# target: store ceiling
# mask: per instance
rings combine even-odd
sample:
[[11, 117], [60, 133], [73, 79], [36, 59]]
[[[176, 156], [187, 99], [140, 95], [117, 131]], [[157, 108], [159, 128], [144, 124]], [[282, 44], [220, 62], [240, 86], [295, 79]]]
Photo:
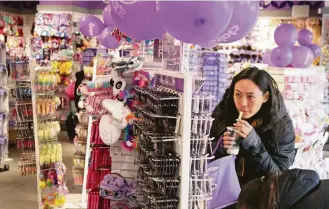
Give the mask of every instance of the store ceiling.
[[[24, 14], [31, 13], [35, 13], [37, 8], [37, 4], [46, 5], [68, 5], [81, 7], [86, 9], [95, 10], [103, 9], [106, 4], [99, 0], [94, 0], [92, 1], [0, 1], [0, 11], [6, 11], [16, 13], [20, 13]], [[309, 5], [311, 10], [316, 10], [320, 8], [324, 7], [324, 1], [267, 1], [261, 0], [260, 5], [264, 10], [269, 11], [278, 11], [291, 10], [292, 6], [297, 5]]]
[[94, 1], [0, 1], [0, 11], [5, 11], [15, 13], [20, 13], [24, 14], [31, 13], [35, 13], [37, 9], [37, 5], [67, 5], [76, 6], [87, 9], [102, 9], [107, 5], [102, 1], [96, 0]]

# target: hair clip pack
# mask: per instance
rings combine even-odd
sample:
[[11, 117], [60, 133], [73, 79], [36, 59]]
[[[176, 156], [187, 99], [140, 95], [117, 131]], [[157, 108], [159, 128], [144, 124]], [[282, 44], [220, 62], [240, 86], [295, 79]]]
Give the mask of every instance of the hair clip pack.
[[44, 144], [41, 144], [40, 147], [40, 158], [39, 156], [40, 161], [40, 165], [49, 165], [53, 163], [62, 162], [62, 148], [60, 143], [48, 143]]
[[58, 74], [55, 74], [48, 71], [41, 71], [37, 73], [36, 82], [36, 89], [39, 91], [54, 91], [56, 88], [58, 84], [58, 80], [59, 80]]
[[30, 73], [29, 64], [29, 62], [25, 60], [21, 61], [13, 62], [9, 62], [9, 67], [11, 74], [12, 79], [18, 79], [22, 77], [29, 77]]
[[18, 165], [20, 172], [21, 176], [27, 176], [36, 175], [37, 171], [36, 164], [34, 163], [23, 163]]
[[78, 168], [74, 168], [73, 166], [73, 169], [72, 174], [73, 172], [74, 185], [83, 185], [83, 181], [84, 173], [83, 169]]
[[5, 105], [4, 107], [6, 96], [7, 98], [7, 91], [4, 89], [0, 88], [0, 111], [5, 111]]
[[16, 81], [16, 89], [13, 89], [11, 90], [12, 96], [18, 98], [16, 99], [25, 100], [31, 100], [32, 97], [31, 86], [30, 82], [18, 81]]
[[38, 97], [36, 104], [37, 106], [37, 113], [39, 117], [55, 117], [57, 108], [61, 103], [59, 97], [48, 96]]
[[1, 113], [0, 111], [0, 136], [2, 136], [6, 133], [4, 129], [5, 129], [5, 122], [7, 115], [5, 113]]
[[38, 138], [41, 143], [43, 142], [52, 141], [57, 141], [57, 137], [60, 131], [60, 125], [58, 121], [54, 121], [56, 122], [48, 122], [39, 124], [38, 129]]
[[212, 123], [214, 119], [209, 116], [205, 116], [199, 115], [201, 116], [195, 115], [194, 115], [192, 119], [192, 136], [201, 137], [205, 135], [210, 134], [210, 130], [212, 125]]
[[102, 94], [98, 95], [96, 95], [88, 97], [86, 102], [84, 106], [86, 109], [86, 113], [92, 115], [101, 115], [105, 113], [106, 113], [106, 109], [102, 106], [102, 101], [107, 100], [105, 99], [109, 99], [111, 100], [113, 98], [112, 95]]
[[0, 85], [3, 86], [7, 85], [7, 70], [5, 65], [1, 64], [0, 65]]
[[82, 155], [75, 154], [73, 158], [73, 166], [77, 168], [84, 168], [85, 162], [85, 157], [86, 156]]
[[113, 93], [114, 97], [115, 96], [125, 89], [126, 86], [126, 82], [123, 78], [119, 77], [110, 77], [110, 78], [93, 81], [89, 81], [87, 82], [87, 86], [88, 92], [101, 92], [103, 91]]

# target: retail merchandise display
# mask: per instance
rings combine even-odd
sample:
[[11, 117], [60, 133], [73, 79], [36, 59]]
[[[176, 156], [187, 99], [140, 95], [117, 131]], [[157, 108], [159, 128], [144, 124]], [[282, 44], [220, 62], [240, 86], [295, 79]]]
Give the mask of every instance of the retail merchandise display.
[[0, 24], [1, 26], [0, 33], [2, 36], [2, 38], [6, 37], [7, 38], [2, 40], [2, 41], [6, 40], [6, 52], [11, 56], [16, 56], [20, 57], [24, 56], [25, 52], [25, 44], [23, 30], [23, 18], [21, 15], [17, 15], [6, 13], [0, 13]]
[[[74, 184], [77, 185], [83, 185], [84, 171], [85, 161], [87, 149], [88, 126], [88, 120], [89, 120], [88, 116], [85, 111], [85, 108], [82, 106], [80, 106], [81, 109], [76, 115], [78, 119], [78, 123], [75, 129], [75, 131], [77, 135], [74, 140], [75, 152], [74, 156], [73, 157], [73, 170]], [[77, 91], [77, 92], [80, 96], [80, 100], [79, 104], [83, 103], [84, 100], [88, 98], [88, 93], [85, 89], [85, 82], [83, 82], [79, 87]], [[92, 134], [92, 138], [90, 140], [98, 138]], [[92, 133], [94, 133], [94, 129], [92, 129]]]
[[327, 164], [328, 159], [323, 159], [323, 147], [328, 138], [328, 134], [324, 134], [325, 129], [328, 124], [328, 118], [325, 105], [323, 102], [324, 98], [326, 80], [325, 79], [325, 69], [322, 67], [313, 67], [315, 68], [303, 69], [284, 69], [285, 73], [284, 78], [285, 79], [284, 96], [285, 101], [289, 114], [293, 121], [296, 133], [296, 142], [299, 146], [293, 167], [316, 170], [319, 174], [320, 178], [325, 179], [329, 178], [329, 168]]
[[[85, 154], [91, 154], [85, 157], [77, 156], [76, 166], [84, 168], [85, 176], [84, 186], [88, 191], [88, 208], [109, 208], [114, 202], [109, 200], [109, 195], [115, 198], [121, 198], [121, 195], [117, 197], [110, 191], [103, 191], [99, 189], [106, 183], [102, 183], [103, 179], [108, 178], [116, 168], [116, 164], [120, 165], [117, 169], [122, 170], [122, 166], [128, 163], [133, 165], [134, 158], [130, 159], [130, 163], [116, 156], [115, 152], [111, 150], [117, 147], [121, 149], [120, 144], [122, 140], [118, 141], [121, 137], [121, 130], [127, 126], [128, 122], [127, 116], [131, 113], [124, 105], [126, 103], [128, 94], [125, 94], [125, 89], [126, 83], [119, 72], [113, 69], [111, 75], [97, 79], [98, 75], [97, 71], [91, 73], [92, 81], [85, 80], [80, 86], [78, 90], [81, 96], [79, 106], [84, 112], [84, 117], [86, 114], [94, 116], [89, 118], [89, 125], [90, 135], [87, 135], [88, 130], [81, 126], [77, 126], [78, 139], [82, 137], [87, 139], [86, 149]], [[104, 66], [100, 63], [96, 68], [102, 71]], [[89, 161], [89, 156], [91, 164], [86, 166], [85, 162]], [[81, 121], [88, 121], [85, 116]], [[115, 163], [119, 160], [122, 164]], [[98, 59], [92, 63], [98, 63]], [[125, 109], [129, 112], [124, 113]]]
[[[73, 173], [74, 189], [83, 187], [79, 207], [90, 209], [138, 209], [142, 208], [159, 209], [209, 209], [226, 197], [218, 187], [218, 181], [212, 175], [219, 169], [217, 164], [209, 164], [214, 157], [209, 152], [214, 146], [209, 135], [213, 120], [211, 113], [222, 98], [235, 73], [234, 63], [261, 63], [288, 57], [284, 50], [292, 51], [295, 46], [278, 44], [278, 48], [264, 54], [265, 50], [273, 47], [274, 40], [266, 40], [270, 35], [273, 39], [274, 29], [261, 31], [265, 21], [259, 20], [254, 29], [259, 13], [259, 1], [253, 1], [243, 4], [239, 2], [209, 2], [201, 6], [195, 2], [159, 2], [158, 9], [155, 1], [138, 1], [126, 4], [122, 1], [110, 1], [103, 11], [103, 20], [94, 15], [84, 15], [77, 12], [67, 13], [36, 13], [31, 46], [32, 58], [29, 62], [24, 56], [9, 63], [9, 74], [15, 81], [15, 88], [11, 93], [16, 99], [13, 110], [6, 110], [8, 92], [5, 87], [7, 72], [6, 66], [2, 64], [4, 50], [0, 52], [0, 164], [8, 156], [8, 139], [6, 132], [8, 116], [7, 112], [13, 116], [16, 129], [17, 146], [22, 152], [19, 164], [19, 171], [22, 176], [37, 175], [39, 209], [66, 208], [76, 194], [70, 195], [66, 184], [66, 173]], [[295, 128], [298, 149], [293, 168], [315, 169], [323, 180], [329, 178], [328, 159], [322, 159], [322, 149], [328, 135], [323, 135], [323, 129], [329, 120], [323, 103], [324, 73], [322, 68], [297, 69], [293, 67], [269, 69], [263, 65], [278, 82]], [[73, 151], [69, 154], [73, 162], [72, 171], [67, 170], [62, 160], [65, 149], [59, 141], [62, 125], [71, 110], [73, 117]], [[310, 48], [304, 58], [311, 60], [309, 52], [315, 54], [308, 31], [300, 30], [300, 43]], [[187, 24], [186, 20], [195, 19], [194, 9], [205, 15], [197, 19], [198, 24], [193, 25]], [[77, 109], [70, 110], [72, 99], [77, 103]], [[217, 45], [216, 50], [205, 50], [201, 47], [211, 48]], [[7, 46], [11, 45], [14, 39], [8, 39]], [[272, 70], [280, 71], [279, 75], [273, 74]], [[297, 42], [298, 30], [290, 32], [296, 35]], [[286, 36], [282, 36], [282, 41], [289, 41]], [[75, 80], [83, 81], [76, 86]], [[76, 23], [78, 15], [83, 17]], [[247, 10], [250, 15], [242, 16]], [[196, 27], [199, 23], [205, 27]], [[230, 155], [232, 163], [235, 157]], [[291, 62], [281, 66], [287, 67]], [[186, 12], [182, 15], [181, 8]], [[17, 42], [19, 46], [25, 43]], [[33, 62], [33, 67], [28, 66]]]
[[[16, 102], [15, 108], [12, 113], [16, 120], [15, 125], [16, 129], [17, 147], [22, 150], [21, 159], [20, 158], [19, 169], [22, 175], [36, 175], [35, 146], [33, 125], [33, 114], [32, 99], [31, 82], [27, 80], [21, 80], [17, 79], [16, 82], [15, 96]], [[27, 73], [29, 74], [29, 70]]]
[[58, 88], [56, 88], [56, 95], [61, 99], [61, 106], [57, 110], [57, 119], [64, 122], [66, 119], [70, 109], [70, 103], [68, 98], [64, 91], [68, 84], [69, 84], [73, 67], [73, 49], [71, 41], [72, 39], [72, 15], [67, 13], [68, 14], [37, 13], [35, 19], [34, 37], [31, 44], [32, 57], [36, 59], [38, 64], [45, 66], [51, 66], [51, 71], [54, 76], [40, 76], [40, 82], [46, 82], [55, 83], [55, 75]]
[[[173, 208], [177, 208], [179, 204], [178, 194], [180, 182], [178, 175], [181, 160], [176, 151], [176, 144], [180, 139], [177, 134], [180, 120], [179, 111], [179, 106], [180, 94], [168, 89], [159, 87], [147, 88], [140, 89], [139, 87], [135, 86], [136, 97], [138, 102], [135, 113], [138, 119], [134, 128], [134, 134], [138, 139], [138, 165], [139, 165], [137, 190], [141, 196], [139, 202], [142, 208], [148, 207], [153, 208], [163, 208], [168, 207]], [[157, 191], [156, 188], [162, 188], [162, 191]]]
[[207, 95], [213, 95], [213, 100], [211, 104], [211, 107], [213, 110], [222, 98], [226, 89], [230, 85], [230, 81], [233, 76], [234, 72], [230, 72], [228, 66], [228, 62], [227, 55], [224, 53], [213, 51], [214, 52], [209, 51], [205, 51], [199, 50], [195, 48], [189, 51], [189, 67], [190, 71], [198, 74], [204, 80], [199, 84], [202, 84], [201, 92]]
[[8, 96], [8, 90], [7, 85], [8, 73], [6, 65], [6, 54], [5, 52], [6, 48], [5, 43], [1, 42], [0, 43], [0, 61], [1, 59], [0, 68], [0, 121], [0, 165], [3, 165], [5, 170], [9, 170], [9, 165], [7, 164], [8, 154], [8, 113], [9, 109]]
[[214, 156], [209, 156], [207, 153], [212, 139], [209, 138], [210, 129], [212, 124], [213, 118], [211, 118], [213, 96], [206, 95], [202, 93], [197, 93], [193, 95], [192, 102], [192, 117], [190, 151], [191, 158], [190, 161], [190, 173], [189, 208], [193, 209], [196, 208], [200, 208], [206, 209], [208, 204], [208, 200], [212, 200], [212, 178], [208, 175], [209, 173], [207, 169], [208, 167], [208, 161], [214, 158]]
[[60, 125], [58, 120], [56, 120], [56, 111], [62, 102], [55, 94], [55, 90], [58, 89], [56, 75], [52, 71], [52, 67], [43, 67], [35, 66], [31, 73], [31, 77], [34, 82], [32, 87], [33, 115], [34, 129], [36, 152], [36, 159], [38, 182], [38, 194], [41, 201], [39, 206], [43, 208], [54, 207], [59, 207], [65, 204], [67, 190], [64, 177], [66, 170], [65, 166], [62, 162], [62, 147], [58, 140], [58, 135], [60, 131]]

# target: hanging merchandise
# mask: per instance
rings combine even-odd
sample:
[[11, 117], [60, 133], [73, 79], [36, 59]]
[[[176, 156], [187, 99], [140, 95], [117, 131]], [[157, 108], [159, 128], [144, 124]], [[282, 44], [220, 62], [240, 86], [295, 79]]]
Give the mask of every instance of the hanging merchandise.
[[[180, 164], [180, 159], [175, 150], [175, 144], [180, 138], [177, 136], [180, 118], [178, 115], [180, 96], [172, 91], [161, 87], [151, 87], [141, 88], [134, 85], [135, 95], [137, 102], [135, 113], [138, 120], [135, 122], [133, 135], [137, 142], [139, 171], [138, 172], [138, 181], [137, 190], [139, 194], [144, 201], [137, 204], [144, 208], [163, 208], [167, 207], [174, 208], [178, 208], [178, 196], [179, 184], [178, 171]], [[157, 191], [156, 188], [163, 188]]]
[[295, 127], [297, 152], [292, 168], [311, 169], [317, 171], [321, 179], [329, 179], [328, 172], [329, 168], [325, 162], [329, 160], [323, 158], [323, 147], [328, 138], [328, 134], [324, 131], [327, 126], [329, 121], [326, 111], [326, 106], [323, 102], [325, 95], [324, 89], [326, 84], [325, 77], [325, 69], [322, 67], [318, 67], [311, 69], [296, 69], [284, 68], [284, 79], [285, 83], [284, 88], [283, 95], [287, 109]]
[[11, 56], [20, 57], [24, 57], [25, 55], [25, 44], [23, 30], [23, 17], [18, 15], [15, 15], [7, 13], [0, 13], [0, 33], [2, 37], [5, 36], [6, 38], [6, 52]]
[[[195, 85], [196, 83], [195, 90], [200, 89], [200, 93], [201, 92], [207, 95], [214, 95], [213, 100], [211, 104], [212, 111], [222, 98], [225, 92], [225, 89], [230, 85], [230, 81], [233, 75], [229, 72], [228, 67], [227, 56], [222, 53], [206, 51], [196, 50], [190, 50], [189, 57], [190, 63], [190, 70], [200, 75], [204, 79], [195, 80]], [[198, 86], [202, 84], [202, 87]], [[197, 83], [200, 82], [200, 84]]]
[[3, 61], [0, 65], [0, 165], [3, 165], [5, 171], [9, 170], [9, 165], [7, 164], [11, 159], [8, 158], [8, 152], [9, 154], [8, 147], [8, 117], [9, 108], [8, 91], [7, 83], [8, 77], [8, 73], [5, 60], [6, 60], [6, 54], [5, 52], [6, 48], [4, 44], [5, 43], [0, 43], [2, 47], [1, 46], [0, 53], [0, 57], [1, 61]]
[[32, 58], [36, 59], [39, 65], [47, 67], [51, 66], [51, 71], [47, 71], [45, 76], [39, 76], [39, 84], [44, 87], [45, 91], [51, 90], [56, 92], [55, 94], [60, 97], [61, 105], [57, 110], [57, 118], [64, 124], [70, 111], [70, 105], [69, 98], [63, 92], [70, 82], [71, 74], [73, 70], [73, 47], [71, 46], [72, 30], [72, 14], [67, 14], [37, 13], [35, 19], [34, 37], [31, 44], [32, 52]]
[[60, 207], [64, 205], [66, 200], [66, 195], [68, 191], [66, 187], [64, 178], [66, 170], [65, 166], [62, 161], [62, 147], [58, 140], [58, 135], [61, 129], [59, 121], [56, 120], [56, 109], [60, 106], [61, 102], [58, 96], [54, 95], [57, 85], [56, 75], [51, 71], [51, 67], [35, 67], [31, 74], [34, 75], [33, 81], [35, 81], [34, 86], [32, 89], [32, 95], [36, 95], [33, 101], [33, 111], [34, 133], [36, 140], [36, 146], [38, 146], [38, 152], [36, 152], [36, 162], [38, 173], [38, 186], [39, 190], [38, 195], [40, 195], [42, 202], [39, 203], [41, 208]]

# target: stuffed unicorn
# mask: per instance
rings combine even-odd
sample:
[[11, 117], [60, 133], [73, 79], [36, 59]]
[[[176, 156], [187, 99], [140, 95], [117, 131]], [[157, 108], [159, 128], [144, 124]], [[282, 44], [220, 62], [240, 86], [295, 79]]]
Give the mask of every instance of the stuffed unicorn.
[[130, 109], [126, 106], [122, 102], [118, 100], [107, 99], [102, 102], [103, 109], [104, 108], [107, 110], [109, 114], [106, 114], [101, 117], [99, 127], [100, 136], [103, 142], [108, 145], [112, 145], [120, 139], [122, 129], [126, 128], [128, 124], [126, 117], [131, 113]]

